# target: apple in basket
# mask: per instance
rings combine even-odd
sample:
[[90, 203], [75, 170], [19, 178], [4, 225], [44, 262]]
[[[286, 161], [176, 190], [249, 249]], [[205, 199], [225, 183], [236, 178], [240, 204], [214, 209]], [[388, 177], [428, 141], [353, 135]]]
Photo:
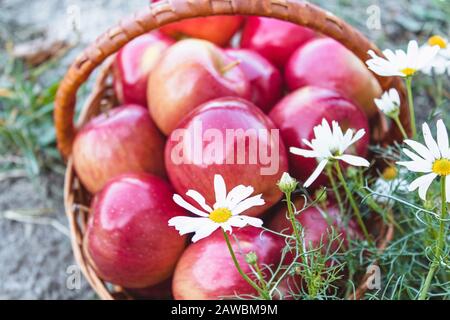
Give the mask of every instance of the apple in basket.
[[[176, 39], [183, 39], [189, 37], [207, 40], [214, 43], [219, 46], [225, 46], [229, 43], [231, 39], [240, 28], [244, 19], [242, 16], [232, 15], [230, 16], [215, 16], [209, 17], [193, 18], [169, 24], [160, 28], [160, 31], [167, 35], [174, 37]], [[161, 0], [152, 0], [153, 4]]]
[[176, 230], [168, 226], [168, 220], [175, 216], [185, 215], [185, 211], [175, 204], [172, 199], [174, 192], [171, 186], [163, 179], [149, 174], [142, 173], [122, 175], [110, 181], [101, 192], [97, 194], [92, 203], [91, 212], [85, 237], [85, 247], [92, 263], [100, 278], [108, 282], [128, 288], [145, 288], [165, 281], [172, 275], [177, 261], [185, 247], [185, 237], [180, 236]]
[[[356, 142], [353, 149], [349, 149], [350, 153], [364, 157], [367, 152], [370, 138], [368, 121], [366, 116], [360, 108], [334, 91], [316, 87], [304, 87], [288, 95], [273, 108], [269, 115], [275, 124], [281, 131], [281, 136], [286, 146], [307, 149], [311, 149], [303, 143], [303, 139], [310, 141], [314, 136], [313, 128], [318, 125], [325, 119], [330, 123], [334, 120], [338, 122], [340, 126], [344, 131], [350, 128], [356, 130], [365, 129], [366, 133], [363, 138]], [[305, 182], [317, 166], [317, 160], [313, 158], [307, 158], [289, 153], [289, 165], [292, 175], [299, 180]], [[326, 185], [328, 182], [326, 175], [322, 174], [312, 186]]]
[[149, 74], [165, 50], [175, 42], [172, 39], [158, 32], [151, 32], [138, 37], [127, 44], [118, 52], [114, 64], [114, 88], [117, 96], [120, 102], [126, 104], [133, 103], [145, 106], [147, 105], [147, 86]]
[[281, 98], [283, 91], [282, 77], [280, 71], [265, 58], [259, 54], [250, 50], [244, 49], [227, 49], [226, 53], [232, 57], [239, 60], [241, 68], [250, 82], [251, 88], [251, 101], [257, 106], [267, 113], [276, 103]]
[[[224, 298], [234, 298], [238, 295], [258, 295], [255, 291], [242, 277], [238, 272], [232, 260], [221, 230], [217, 230], [212, 235], [189, 246], [183, 254], [178, 263], [174, 274], [172, 291], [175, 299], [180, 300], [208, 300]], [[245, 273], [250, 274], [250, 268], [245, 259], [245, 255], [251, 252], [255, 252], [260, 266], [268, 265], [273, 268], [277, 266], [281, 258], [281, 251], [284, 245], [284, 239], [267, 232], [262, 233], [261, 229], [253, 227], [246, 227], [241, 229], [237, 229], [232, 232], [238, 240], [238, 242], [231, 236], [232, 246], [241, 267]], [[266, 277], [270, 275], [265, 268], [263, 272]]]
[[204, 195], [208, 203], [213, 204], [215, 199], [213, 180], [215, 174], [219, 174], [224, 177], [227, 187], [231, 189], [238, 185], [253, 186], [256, 194], [261, 194], [266, 202], [265, 206], [255, 207], [245, 213], [254, 216], [261, 214], [268, 208], [280, 200], [282, 194], [276, 184], [283, 172], [287, 171], [287, 156], [285, 147], [279, 136], [279, 131], [262, 111], [251, 103], [242, 99], [229, 97], [210, 101], [200, 106], [187, 116], [171, 134], [166, 145], [165, 154], [166, 169], [173, 186], [179, 194], [184, 194], [190, 189], [194, 189]]
[[290, 89], [293, 90], [306, 86], [317, 86], [335, 90], [361, 107], [370, 118], [377, 114], [377, 108], [374, 103], [374, 99], [381, 96], [382, 90], [376, 78], [358, 57], [340, 43], [330, 38], [321, 38], [309, 42], [293, 53], [286, 67], [285, 73], [286, 81]]
[[165, 140], [151, 119], [147, 109], [137, 105], [125, 105], [113, 109], [94, 118], [79, 131], [75, 139], [73, 149], [73, 161], [75, 169], [83, 185], [92, 193], [98, 192], [106, 183], [110, 179], [121, 174], [131, 172], [147, 172], [156, 174], [160, 176], [165, 176], [163, 153]]
[[[331, 240], [336, 239], [329, 248], [332, 250], [339, 250], [341, 241], [343, 246], [348, 246], [350, 239], [362, 239], [363, 237], [359, 227], [354, 220], [344, 221], [344, 218], [339, 211], [338, 207], [334, 205], [330, 205], [326, 208], [310, 207], [297, 214], [296, 218], [302, 227], [304, 232], [304, 241], [308, 249], [312, 249], [317, 248], [323, 245], [325, 250]], [[271, 230], [278, 232], [282, 232], [290, 234], [293, 232], [291, 224], [287, 217], [287, 208], [284, 202], [281, 207], [273, 217], [268, 225]], [[304, 199], [299, 199], [294, 202], [296, 209], [301, 210], [304, 204]], [[334, 229], [333, 239], [330, 239], [332, 228]]]
[[279, 68], [283, 68], [292, 54], [297, 48], [315, 37], [315, 32], [310, 29], [302, 27], [292, 23], [276, 19], [270, 18], [252, 16], [248, 17], [242, 34], [241, 43], [242, 48], [250, 49], [257, 52], [266, 58]]
[[196, 107], [212, 99], [228, 96], [250, 98], [250, 86], [246, 77], [238, 65], [239, 61], [228, 56], [222, 49], [207, 41], [191, 39], [180, 41], [168, 49], [150, 76], [148, 90], [149, 105], [151, 114], [157, 125], [165, 135], [170, 134], [184, 116]]

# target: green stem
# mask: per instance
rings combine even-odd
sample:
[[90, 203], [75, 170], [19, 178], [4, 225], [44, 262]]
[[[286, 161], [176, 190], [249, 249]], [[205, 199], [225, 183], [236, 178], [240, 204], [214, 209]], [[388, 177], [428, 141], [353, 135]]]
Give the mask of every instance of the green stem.
[[245, 281], [251, 286], [265, 299], [269, 299], [268, 294], [257, 285], [254, 281], [249, 278], [247, 274], [245, 274], [241, 268], [234, 252], [228, 235], [224, 229], [223, 231], [224, 237], [231, 256], [236, 268]]
[[287, 192], [286, 195], [286, 199], [289, 217], [293, 228], [293, 232], [296, 240], [297, 242], [297, 246], [302, 247], [301, 243], [302, 244], [299, 232], [297, 226], [297, 224], [294, 211], [292, 206], [291, 197], [291, 192]]
[[425, 300], [427, 297], [429, 289], [435, 273], [439, 266], [444, 246], [445, 232], [445, 221], [448, 213], [447, 212], [446, 185], [445, 181], [446, 179], [445, 177], [441, 177], [441, 195], [442, 201], [441, 216], [439, 232], [438, 236], [438, 240], [435, 251], [433, 260], [430, 265], [429, 271], [426, 278], [424, 285], [420, 291], [419, 300]]
[[336, 198], [341, 213], [344, 214], [344, 207], [343, 202], [338, 189], [337, 186], [337, 185], [332, 172], [332, 168], [331, 166], [327, 166], [327, 170], [326, 168], [327, 174], [329, 179]]
[[402, 134], [404, 139], [408, 139], [408, 136], [399, 118], [399, 116], [397, 116], [393, 118], [394, 122], [396, 123]]
[[406, 77], [406, 84], [408, 96], [408, 102], [409, 106], [410, 118], [412, 133], [412, 137], [415, 138], [417, 133], [416, 125], [415, 112], [413, 95], [412, 90], [412, 76], [408, 76], [410, 77]]
[[254, 267], [259, 279], [259, 281], [262, 287], [263, 291], [267, 292], [267, 284], [265, 280], [261, 270], [257, 262], [253, 264], [253, 268]]
[[369, 244], [372, 244], [372, 240], [363, 221], [361, 214], [361, 213], [351, 192], [347, 184], [339, 164], [336, 160], [335, 165], [337, 174], [340, 181], [344, 188], [348, 198], [357, 218], [359, 225], [362, 230], [365, 237]]

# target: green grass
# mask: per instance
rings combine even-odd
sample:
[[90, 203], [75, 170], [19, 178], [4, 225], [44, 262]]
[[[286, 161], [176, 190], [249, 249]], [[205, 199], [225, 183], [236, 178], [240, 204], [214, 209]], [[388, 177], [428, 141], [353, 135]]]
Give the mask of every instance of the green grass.
[[5, 67], [1, 70], [0, 85], [4, 95], [0, 99], [0, 173], [7, 175], [8, 171], [21, 172], [27, 176], [36, 176], [48, 170], [61, 171], [62, 167], [61, 161], [56, 148], [52, 114], [54, 98], [58, 87], [58, 81], [48, 84], [43, 84], [40, 79], [45, 72], [52, 72], [51, 65], [45, 65], [32, 69], [27, 69], [22, 62], [12, 60], [8, 55], [2, 55], [0, 64]]

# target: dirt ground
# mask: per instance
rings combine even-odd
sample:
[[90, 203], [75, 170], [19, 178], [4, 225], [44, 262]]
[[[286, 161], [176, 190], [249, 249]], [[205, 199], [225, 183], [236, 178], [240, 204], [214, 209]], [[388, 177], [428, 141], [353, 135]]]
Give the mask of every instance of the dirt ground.
[[[82, 278], [80, 288], [70, 289], [66, 283], [74, 273], [74, 262], [67, 233], [67, 223], [64, 215], [62, 193], [63, 179], [61, 175], [54, 174], [47, 176], [42, 176], [31, 181], [27, 179], [20, 179], [0, 181], [0, 299], [95, 299], [96, 295]], [[114, 25], [121, 18], [147, 5], [147, 0], [122, 1], [114, 0], [43, 0], [39, 1], [17, 0], [0, 0], [0, 39], [8, 39], [19, 42], [44, 34], [49, 38], [62, 39], [73, 39], [77, 37], [72, 28], [74, 23], [79, 25], [81, 38], [77, 48], [64, 58], [52, 76], [60, 77], [79, 50], [84, 47], [110, 26]], [[380, 30], [368, 30], [366, 24], [368, 7], [373, 4], [382, 6], [383, 21], [392, 20], [395, 13], [409, 8], [409, 1], [344, 1], [320, 1], [338, 15], [343, 15], [349, 19], [371, 38], [381, 44], [385, 43], [385, 35], [393, 41], [399, 29], [419, 29], [424, 26], [414, 20], [400, 23], [396, 21]], [[25, 211], [34, 212], [49, 211], [45, 219], [30, 219], [30, 221], [12, 221], [18, 216], [14, 213]], [[342, 6], [347, 9], [341, 11]], [[422, 2], [429, 0], [413, 1]]]

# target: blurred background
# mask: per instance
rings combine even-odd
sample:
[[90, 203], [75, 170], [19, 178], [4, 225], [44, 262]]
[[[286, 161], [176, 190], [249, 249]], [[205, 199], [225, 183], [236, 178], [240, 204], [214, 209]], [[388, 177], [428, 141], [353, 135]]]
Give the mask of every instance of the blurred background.
[[[63, 181], [64, 165], [56, 149], [52, 117], [54, 95], [65, 72], [78, 53], [109, 27], [115, 25], [119, 20], [148, 5], [148, 0], [121, 1], [117, 0], [43, 0], [37, 1], [15, 0], [0, 0], [0, 299], [95, 299], [96, 295], [79, 273], [72, 256], [69, 234], [63, 206]], [[375, 0], [316, 0], [311, 2], [326, 8], [357, 27], [380, 47], [404, 47], [409, 39], [425, 40], [434, 33], [448, 36], [450, 32], [450, 4], [448, 0], [399, 0], [395, 1]], [[417, 100], [423, 105], [432, 97], [433, 83], [420, 84]], [[82, 89], [80, 101], [88, 93], [92, 78]]]

